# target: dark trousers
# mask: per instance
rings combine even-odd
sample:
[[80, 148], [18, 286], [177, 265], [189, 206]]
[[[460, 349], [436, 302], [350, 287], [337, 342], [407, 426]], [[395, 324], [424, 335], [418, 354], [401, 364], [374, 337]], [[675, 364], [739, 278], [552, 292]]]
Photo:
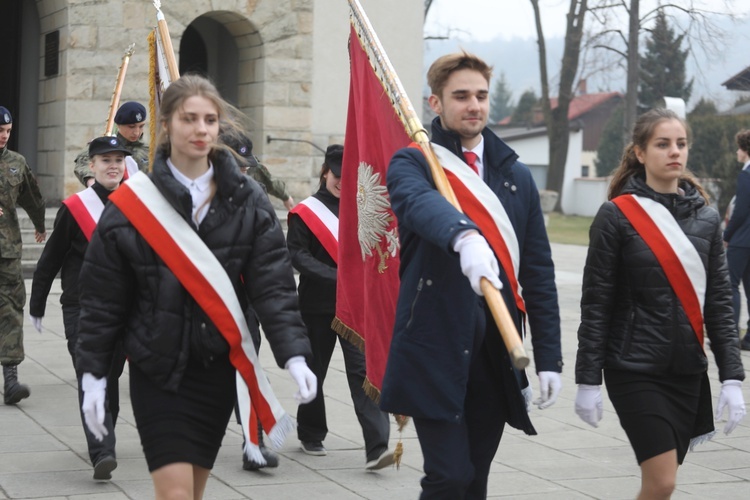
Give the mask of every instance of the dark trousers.
[[455, 422], [413, 417], [414, 424], [424, 459], [425, 475], [421, 481], [422, 490], [421, 499], [470, 500], [486, 498], [488, 477], [491, 464], [500, 442], [506, 421], [507, 406], [499, 376], [492, 368], [487, 347], [482, 345], [471, 365], [464, 407], [464, 415]]
[[311, 403], [299, 405], [297, 414], [298, 426], [298, 438], [302, 441], [324, 441], [328, 431], [326, 417], [323, 385], [337, 338], [342, 348], [348, 384], [355, 412], [361, 426], [365, 443], [367, 461], [377, 459], [388, 447], [390, 427], [388, 414], [380, 410], [373, 400], [368, 397], [363, 388], [366, 372], [364, 355], [356, 346], [342, 338], [331, 329], [332, 315], [319, 315], [303, 314], [303, 319], [307, 327], [313, 354], [313, 363], [311, 367], [317, 378], [317, 396]]
[[[740, 329], [739, 321], [741, 309], [741, 296], [739, 288], [740, 282], [742, 282], [746, 298], [748, 310], [750, 313], [750, 248], [729, 246], [726, 253], [732, 288], [732, 300], [734, 312], [734, 319], [738, 329], [738, 334]], [[750, 320], [747, 325], [750, 327]]]
[[[126, 358], [119, 341], [114, 353], [107, 380], [105, 407], [105, 417], [104, 424], [108, 432], [101, 442], [93, 436], [86, 425], [81, 407], [83, 400], [83, 391], [81, 385], [82, 373], [76, 372], [78, 383], [79, 409], [87, 444], [89, 454], [92, 464], [96, 464], [101, 459], [107, 456], [116, 457], [115, 448], [115, 436], [114, 429], [119, 411], [119, 378], [122, 373]], [[73, 306], [62, 306], [63, 320], [68, 349], [75, 369], [76, 363], [75, 348], [78, 337], [78, 324], [81, 308]]]

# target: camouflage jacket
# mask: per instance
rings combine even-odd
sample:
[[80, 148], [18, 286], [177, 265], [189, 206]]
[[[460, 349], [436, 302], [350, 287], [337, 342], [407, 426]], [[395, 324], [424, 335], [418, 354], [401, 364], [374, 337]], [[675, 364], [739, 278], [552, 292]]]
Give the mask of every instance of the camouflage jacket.
[[269, 195], [276, 197], [285, 202], [290, 196], [287, 192], [285, 183], [278, 179], [273, 179], [267, 168], [256, 157], [257, 167], [249, 167], [246, 173], [264, 187]]
[[[149, 166], [149, 146], [140, 141], [132, 142], [128, 142], [123, 136], [118, 133], [117, 136], [121, 143], [132, 153], [132, 157], [138, 165], [140, 170], [146, 172]], [[74, 172], [79, 181], [85, 186], [87, 179], [94, 177], [89, 166], [88, 147], [78, 154], [75, 160], [75, 165]]]
[[20, 206], [27, 212], [37, 231], [41, 233], [45, 233], [45, 202], [40, 192], [38, 185], [23, 156], [6, 148], [0, 149], [0, 207], [3, 213], [0, 217], [0, 257], [21, 259], [22, 242], [16, 206]]

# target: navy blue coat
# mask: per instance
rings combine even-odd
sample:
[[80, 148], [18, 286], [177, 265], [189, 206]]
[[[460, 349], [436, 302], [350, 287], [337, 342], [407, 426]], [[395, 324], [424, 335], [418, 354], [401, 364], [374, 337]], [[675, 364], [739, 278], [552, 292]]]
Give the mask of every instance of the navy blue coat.
[[737, 181], [737, 186], [734, 210], [733, 211], [724, 233], [723, 239], [732, 247], [739, 247], [750, 248], [750, 171], [746, 170], [742, 170], [739, 175]]
[[[410, 416], [458, 422], [462, 417], [470, 364], [475, 350], [480, 346], [486, 332], [492, 356], [508, 374], [513, 368], [483, 299], [474, 293], [467, 278], [461, 272], [458, 254], [452, 250], [452, 242], [456, 234], [466, 229], [479, 229], [467, 216], [454, 209], [437, 191], [424, 156], [417, 148], [403, 148], [391, 160], [387, 176], [387, 185], [393, 209], [398, 219], [401, 248], [400, 288], [393, 337], [380, 399], [381, 408], [386, 411]], [[484, 129], [484, 180], [498, 196], [507, 212], [518, 238], [521, 254], [519, 276], [527, 309], [537, 371], [561, 371], [560, 322], [553, 263], [540, 205], [538, 190], [527, 167], [516, 160], [518, 155], [488, 129]], [[535, 433], [527, 414], [520, 388], [524, 375], [516, 372], [517, 377], [505, 377], [504, 383], [511, 406], [508, 423], [531, 434]], [[433, 123], [432, 139], [458, 156], [462, 153], [459, 136], [442, 128], [437, 117]], [[523, 319], [515, 305], [507, 278], [503, 275], [503, 297], [520, 332]]]

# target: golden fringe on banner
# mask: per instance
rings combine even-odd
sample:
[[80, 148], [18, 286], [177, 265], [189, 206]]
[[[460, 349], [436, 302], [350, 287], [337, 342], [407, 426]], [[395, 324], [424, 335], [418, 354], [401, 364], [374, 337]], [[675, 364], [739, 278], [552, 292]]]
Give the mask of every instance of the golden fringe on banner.
[[335, 317], [331, 325], [331, 327], [337, 334], [357, 347], [361, 351], [364, 353], [365, 347], [365, 342], [362, 336], [350, 327], [345, 324], [337, 317]]
[[153, 164], [157, 147], [156, 140], [157, 121], [156, 96], [157, 51], [156, 34], [155, 28], [149, 34], [147, 39], [149, 50], [149, 111], [149, 131], [150, 135], [149, 150], [149, 173]]

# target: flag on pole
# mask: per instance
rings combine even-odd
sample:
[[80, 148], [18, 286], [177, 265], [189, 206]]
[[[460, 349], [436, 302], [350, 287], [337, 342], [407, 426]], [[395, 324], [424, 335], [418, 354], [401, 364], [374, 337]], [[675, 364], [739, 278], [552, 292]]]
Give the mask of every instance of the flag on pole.
[[352, 27], [349, 40], [350, 62], [350, 89], [342, 172], [339, 224], [339, 251], [335, 330], [345, 338], [364, 348], [367, 371], [365, 390], [377, 402], [382, 384], [393, 328], [399, 283], [399, 245], [396, 220], [391, 208], [385, 184], [387, 168], [393, 153], [411, 143], [390, 99], [369, 60], [367, 50]]

